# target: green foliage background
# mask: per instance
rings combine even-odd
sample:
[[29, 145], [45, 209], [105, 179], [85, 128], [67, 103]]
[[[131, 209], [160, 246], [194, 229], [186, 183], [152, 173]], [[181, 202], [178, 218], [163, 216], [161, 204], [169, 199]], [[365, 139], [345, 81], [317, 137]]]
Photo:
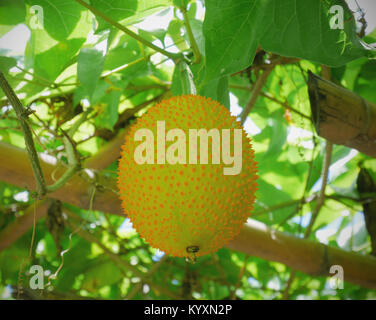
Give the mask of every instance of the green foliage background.
[[[309, 119], [310, 111], [306, 81], [308, 69], [319, 75], [323, 64], [331, 67], [333, 80], [376, 104], [376, 63], [357, 35], [358, 28], [350, 10], [345, 8], [345, 30], [330, 29], [330, 6], [344, 3], [339, 0], [262, 0], [208, 0], [204, 1], [140, 0], [91, 0], [86, 2], [112, 19], [165, 50], [177, 50], [189, 61], [194, 56], [180, 7], [187, 6], [187, 16], [201, 56], [201, 63], [189, 65], [199, 94], [214, 98], [230, 108], [230, 92], [232, 104], [246, 105], [260, 68], [276, 57], [297, 58], [287, 63], [276, 63], [249, 117], [260, 130], [252, 136], [260, 177], [255, 210], [250, 216], [276, 229], [301, 236], [308, 224], [315, 203], [308, 202], [299, 208], [299, 199], [317, 194], [324, 151], [324, 141], [317, 136]], [[68, 129], [83, 110], [91, 109], [91, 115], [74, 136], [80, 156], [84, 159], [94, 154], [123, 127], [132, 122], [132, 118], [118, 126], [120, 115], [153, 98], [182, 94], [186, 89], [182, 81], [183, 73], [170, 60], [93, 14], [74, 0], [0, 0], [0, 38], [21, 24], [28, 30], [29, 36], [23, 54], [14, 54], [5, 47], [0, 47], [0, 67], [25, 105], [30, 105], [36, 112], [30, 118], [38, 152], [44, 152], [66, 161], [63, 144], [54, 134], [59, 128]], [[61, 230], [51, 229], [43, 218], [36, 224], [33, 258], [24, 267], [24, 272], [31, 264], [40, 264], [46, 271], [46, 279], [62, 264], [56, 248], [70, 248], [61, 270], [49, 290], [32, 292], [34, 298], [158, 299], [181, 298], [210, 299], [280, 299], [292, 270], [279, 263], [266, 261], [224, 248], [212, 255], [200, 258], [196, 264], [188, 264], [182, 259], [167, 257], [145, 243], [122, 217], [84, 210], [63, 204], [85, 221], [83, 228], [97, 241], [89, 241], [74, 233], [69, 247], [69, 236], [73, 230], [66, 226]], [[336, 144], [333, 151], [332, 164], [327, 191], [327, 199], [313, 228], [311, 239], [322, 241], [320, 235], [325, 234], [328, 245], [365, 254], [370, 252], [370, 240], [366, 230], [355, 184], [360, 162], [376, 176], [376, 160]], [[328, 279], [312, 277], [298, 272], [290, 292], [290, 299], [376, 299], [375, 291], [346, 283], [343, 290], [330, 290]], [[19, 275], [23, 273], [23, 287], [31, 276], [20, 270], [22, 262], [28, 258], [32, 229], [0, 254], [0, 290], [5, 298], [20, 285]], [[0, 182], [0, 232], [34, 202], [28, 191]], [[0, 95], [0, 140], [25, 149], [24, 140], [13, 110], [8, 105], [1, 90]], [[168, 27], [144, 30], [134, 25], [156, 15], [169, 20]], [[35, 16], [29, 8], [36, 5], [43, 8], [44, 28], [35, 28]], [[116, 177], [116, 161], [103, 171], [109, 177]], [[372, 32], [361, 40], [368, 43], [376, 43], [376, 33]], [[124, 263], [114, 260], [98, 243], [117, 255]], [[205, 17], [200, 17], [196, 10], [205, 7]], [[297, 137], [292, 135], [297, 128], [303, 129]], [[261, 50], [265, 51], [260, 60], [256, 58]], [[148, 278], [141, 275], [152, 270]], [[144, 108], [133, 116], [144, 113]]]

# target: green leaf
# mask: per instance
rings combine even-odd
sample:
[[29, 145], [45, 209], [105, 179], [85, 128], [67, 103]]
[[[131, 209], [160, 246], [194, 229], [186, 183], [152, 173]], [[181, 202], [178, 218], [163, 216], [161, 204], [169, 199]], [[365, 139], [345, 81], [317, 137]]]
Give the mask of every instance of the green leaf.
[[277, 116], [273, 115], [272, 114], [268, 120], [268, 125], [271, 129], [272, 127], [272, 132], [268, 149], [264, 156], [265, 159], [272, 155], [280, 154], [283, 146], [286, 141], [287, 135], [287, 128], [286, 123], [282, 120], [284, 116], [280, 113], [282, 112], [277, 112]]
[[32, 6], [35, 5], [39, 6], [44, 10], [42, 11], [43, 17], [43, 28], [47, 31], [50, 36], [59, 41], [64, 41], [68, 38], [75, 28], [81, 17], [81, 12], [84, 8], [74, 0], [61, 0], [57, 1], [43, 0], [27, 0], [27, 3]]
[[8, 57], [0, 56], [0, 70], [4, 73], [10, 71], [8, 70], [17, 65], [17, 60], [13, 58]]
[[[120, 0], [105, 0], [107, 1], [99, 0], [90, 0], [90, 4], [97, 9], [107, 16], [116, 21], [120, 21], [124, 19], [133, 15], [137, 10], [137, 0], [130, 0], [126, 1]], [[99, 24], [98, 29], [102, 30], [103, 28], [111, 26], [106, 22], [99, 18]]]
[[[325, 145], [323, 142], [320, 147], [321, 147], [320, 152], [315, 158], [313, 162], [312, 169], [311, 177], [310, 178], [307, 185], [307, 190], [311, 190], [311, 189], [315, 184], [317, 182], [321, 175], [322, 168], [323, 158], [325, 151]], [[340, 145], [334, 145], [333, 148], [331, 159], [331, 164], [346, 156], [351, 150], [350, 148]]]
[[[120, 0], [90, 0], [91, 5], [109, 17], [113, 20], [120, 22], [124, 26], [136, 23], [142, 20], [143, 18], [161, 10], [171, 5], [172, 4], [171, 0], [152, 0], [154, 1], [146, 0], [126, 0], [128, 1]], [[102, 19], [98, 18], [99, 25], [98, 26], [97, 32], [101, 31], [110, 27], [110, 24], [106, 22]]]
[[203, 32], [205, 37], [206, 73], [206, 81], [244, 69], [251, 64], [256, 51], [261, 31], [260, 27], [265, 23], [262, 19], [267, 6], [267, 1], [261, 1], [251, 0], [246, 2], [235, 0], [205, 0], [206, 9], [205, 18], [203, 26]]
[[229, 91], [228, 80], [228, 76], [225, 76], [220, 78], [211, 81], [202, 86], [199, 91], [199, 94], [203, 96], [211, 98], [216, 101], [220, 102], [223, 105], [228, 109], [230, 108]]
[[329, 10], [331, 5], [342, 3], [335, 0], [328, 1], [308, 0], [304, 1], [288, 0], [270, 0], [260, 1], [252, 0], [245, 2], [234, 0], [206, 0], [206, 14], [204, 24], [205, 47], [207, 68], [206, 81], [221, 76], [233, 73], [246, 68], [252, 63], [257, 48], [260, 44], [264, 50], [273, 52], [285, 56], [302, 58], [331, 66], [340, 66], [350, 61], [366, 55], [366, 51], [361, 45], [356, 33], [354, 22], [349, 18], [353, 14], [345, 6], [345, 25], [344, 30], [330, 28], [330, 17]]
[[[203, 60], [200, 64], [194, 64], [189, 67], [192, 72], [196, 88], [197, 94], [203, 96], [210, 98], [223, 104], [226, 108], [230, 107], [229, 95], [229, 91], [228, 76], [221, 77], [210, 81], [205, 83], [204, 84], [202, 80], [205, 74], [205, 68]], [[184, 73], [180, 72], [176, 66], [173, 74], [171, 90], [173, 95], [180, 95], [185, 93], [187, 91], [184, 91], [182, 81]]]
[[[16, 66], [17, 63], [16, 59], [8, 57], [2, 56], [0, 56], [0, 70], [4, 73], [6, 74], [12, 67]], [[7, 79], [11, 86], [14, 87], [19, 84], [19, 80], [17, 80], [10, 76], [7, 76]], [[0, 98], [1, 98], [5, 95], [3, 91], [4, 90], [0, 90]]]
[[104, 59], [103, 53], [95, 49], [83, 48], [80, 52], [78, 56], [77, 71], [77, 75], [80, 82], [85, 89], [90, 99], [94, 93], [104, 65]]
[[27, 247], [16, 244], [9, 249], [0, 253], [0, 268], [3, 278], [9, 278], [14, 277], [18, 274], [20, 270], [20, 266], [22, 261], [27, 259], [28, 254], [27, 253]]
[[189, 49], [184, 37], [182, 35], [182, 30], [184, 23], [180, 20], [172, 20], [169, 24], [167, 33], [168, 33], [174, 42], [175, 46], [181, 51], [185, 51], [185, 50]]
[[222, 269], [226, 271], [225, 275], [227, 276], [227, 280], [232, 284], [236, 284], [239, 275], [240, 269], [240, 267], [234, 263], [233, 259], [231, 258], [232, 254], [233, 253], [229, 250], [225, 248], [222, 248], [216, 253], [219, 259], [219, 264]]
[[59, 76], [61, 72], [65, 70], [72, 62], [71, 60], [75, 55], [85, 41], [85, 39], [72, 39], [57, 44], [48, 50], [41, 53], [35, 56], [34, 61], [34, 66], [36, 74], [48, 80], [53, 81]]
[[90, 292], [96, 292], [102, 287], [106, 285], [110, 285], [119, 281], [122, 277], [122, 273], [120, 269], [110, 261], [99, 261], [104, 259], [98, 259], [100, 260], [85, 272], [85, 277], [82, 284], [82, 288]]
[[317, 231], [319, 229], [328, 225], [336, 219], [342, 216], [342, 213], [346, 208], [347, 210], [346, 206], [336, 201], [330, 200], [332, 199], [327, 199], [324, 206], [320, 209], [320, 213], [317, 218], [314, 224], [313, 228], [313, 232]]
[[128, 18], [123, 20], [122, 23], [123, 24], [127, 25], [134, 24], [141, 21], [148, 16], [161, 11], [167, 8], [172, 5], [172, 4], [171, 0], [152, 0], [154, 1], [146, 0], [138, 0], [137, 3], [137, 11], [133, 12], [132, 16]]
[[25, 6], [23, 0], [1, 0], [0, 3], [0, 21], [1, 25], [16, 25], [23, 22], [25, 20], [26, 12]]
[[100, 128], [105, 128], [111, 130], [112, 130], [118, 119], [118, 107], [120, 99], [121, 93], [122, 92], [116, 91], [111, 91], [110, 93], [105, 96], [102, 100], [102, 109], [100, 113], [95, 119], [95, 124]]
[[181, 7], [186, 8], [190, 0], [173, 0], [174, 7], [175, 6], [179, 8]]
[[355, 91], [364, 98], [376, 104], [376, 89], [375, 91], [376, 83], [376, 63], [374, 60], [370, 60], [362, 66], [359, 73], [355, 83], [354, 90]]
[[136, 60], [141, 57], [141, 53], [139, 44], [136, 40], [126, 35], [121, 37], [119, 41], [120, 45], [110, 50], [106, 55], [106, 57], [103, 70], [112, 70], [121, 66], [132, 62]]
[[[257, 203], [256, 201], [255, 211], [259, 209], [272, 207], [273, 206], [291, 201], [293, 198], [283, 190], [278, 190], [275, 184], [271, 184], [267, 182], [263, 179], [259, 178], [257, 182], [258, 184], [258, 190], [256, 194]], [[269, 225], [279, 223], [282, 221], [290, 214], [294, 211], [294, 206], [290, 206], [292, 207], [287, 207], [277, 210], [270, 212], [270, 214], [257, 216], [257, 219]]]
[[197, 9], [197, 4], [198, 3], [194, 2], [192, 3], [191, 3], [188, 9], [187, 14], [189, 18], [190, 19], [194, 19], [196, 15]]
[[[294, 0], [285, 0], [281, 1], [271, 0], [266, 12], [265, 21], [268, 27], [260, 39], [260, 43], [264, 50], [274, 52], [284, 56], [289, 56], [301, 58], [336, 67], [343, 65], [348, 62], [366, 55], [366, 51], [362, 46], [356, 34], [356, 29], [352, 13], [342, 1], [335, 0], [327, 1], [307, 0], [303, 2]], [[330, 21], [333, 15], [330, 12], [330, 7], [334, 5], [340, 5], [344, 10], [344, 30], [338, 29], [331, 29], [330, 25]]]
[[[138, 29], [138, 34], [142, 37], [150, 42], [152, 42], [156, 40], [156, 39], [160, 40], [162, 44], [164, 44], [166, 33], [167, 35], [167, 30], [165, 29], [157, 28], [155, 29], [146, 31], [141, 29]], [[149, 48], [144, 48], [147, 49]]]
[[[77, 276], [85, 272], [90, 261], [89, 259], [91, 250], [91, 244], [79, 237], [72, 237], [72, 242], [69, 250], [64, 256], [64, 265], [59, 274], [56, 281], [56, 285], [59, 290], [66, 291], [71, 289]], [[68, 248], [68, 242], [63, 245], [64, 248]]]
[[107, 90], [110, 86], [111, 85], [104, 80], [106, 79], [100, 79], [96, 86], [95, 90], [90, 100], [91, 105], [97, 104], [98, 103], [105, 97]]
[[[45, 29], [35, 28], [30, 28], [31, 33], [30, 38], [26, 45], [24, 63], [26, 69], [34, 69], [35, 74], [38, 79], [43, 78], [48, 81], [42, 81], [44, 82], [53, 81], [68, 67], [76, 61], [74, 59], [76, 54], [84, 42], [91, 27], [90, 23], [88, 21], [88, 13], [86, 10], [82, 15], [75, 28], [69, 37], [59, 42], [51, 36]], [[30, 83], [24, 88], [28, 87], [27, 94], [31, 97], [36, 93], [44, 89], [40, 84]]]

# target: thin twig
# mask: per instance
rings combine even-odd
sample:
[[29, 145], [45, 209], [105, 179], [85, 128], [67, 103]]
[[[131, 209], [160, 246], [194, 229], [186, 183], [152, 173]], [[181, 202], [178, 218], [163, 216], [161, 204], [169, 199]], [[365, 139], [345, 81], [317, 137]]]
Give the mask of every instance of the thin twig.
[[292, 200], [280, 203], [277, 204], [269, 207], [257, 210], [253, 212], [252, 212], [251, 216], [253, 217], [261, 215], [268, 213], [285, 208], [293, 206], [298, 205], [302, 202], [302, 204], [310, 203], [311, 202], [315, 200], [317, 198], [314, 196], [310, 196], [312, 197], [309, 197], [301, 199]]
[[[333, 143], [328, 140], [327, 139], [325, 147], [325, 151], [321, 175], [321, 187], [317, 199], [316, 205], [311, 217], [309, 224], [306, 229], [304, 234], [304, 238], [309, 238], [312, 231], [314, 225], [321, 209], [324, 204], [325, 198], [325, 192], [327, 184], [330, 162], [331, 164], [331, 159], [333, 147]], [[282, 296], [284, 299], [288, 299], [291, 285], [296, 276], [296, 271], [293, 270], [290, 274], [290, 276]], [[331, 76], [331, 69], [323, 64], [322, 69], [322, 74], [325, 79], [330, 80]]]
[[[44, 78], [29, 71], [17, 65], [16, 64], [16, 68], [25, 73], [30, 75], [39, 80], [45, 83], [44, 86], [52, 86], [53, 84], [54, 83]], [[22, 80], [27, 80], [25, 79], [24, 79]]]
[[255, 104], [259, 95], [260, 95], [262, 88], [265, 84], [269, 75], [273, 69], [273, 67], [269, 67], [265, 69], [264, 70], [260, 77], [257, 79], [252, 91], [251, 96], [248, 102], [244, 108], [240, 116], [240, 120], [243, 125]]
[[322, 182], [315, 209], [312, 215], [310, 222], [305, 231], [304, 238], [308, 238], [311, 233], [314, 224], [323, 205], [325, 200], [325, 189], [326, 189], [329, 170], [331, 159], [333, 145], [332, 142], [331, 142], [327, 140], [326, 142], [324, 160], [321, 177], [322, 181]]
[[9, 84], [4, 75], [0, 70], [0, 85], [3, 90], [5, 94], [8, 98], [16, 113], [17, 117], [19, 121], [24, 134], [25, 141], [26, 147], [31, 164], [35, 179], [36, 179], [38, 197], [42, 197], [47, 193], [46, 184], [37, 153], [35, 147], [31, 131], [28, 122], [28, 114], [26, 110]]
[[67, 154], [68, 162], [69, 167], [59, 179], [53, 184], [47, 187], [47, 192], [53, 192], [57, 190], [63, 186], [81, 167], [80, 162], [79, 156], [75, 147], [75, 144], [72, 138], [74, 134], [83, 122], [85, 122], [89, 113], [90, 113], [90, 109], [89, 109], [82, 113], [79, 119], [73, 124], [68, 133], [63, 132], [64, 135], [63, 140], [64, 147]]
[[[311, 118], [307, 115], [306, 115], [292, 107], [287, 101], [282, 101], [276, 98], [269, 93], [267, 92], [260, 92], [260, 96], [266, 97], [268, 99], [279, 104], [285, 109], [289, 110], [297, 114], [306, 119], [311, 120]], [[248, 86], [232, 84], [230, 84], [229, 87], [233, 89], [238, 89], [252, 92], [252, 88]]]
[[168, 259], [168, 255], [164, 255], [158, 262], [154, 264], [146, 274], [141, 278], [139, 283], [136, 285], [126, 297], [125, 300], [130, 300], [142, 289], [142, 285], [145, 281], [145, 279], [150, 279], [153, 274], [160, 268], [162, 264], [164, 264], [167, 259]]
[[[26, 147], [37, 184], [37, 193], [38, 197], [42, 197], [48, 192], [54, 192], [64, 185], [76, 172], [79, 168], [78, 156], [73, 142], [69, 135], [64, 136], [63, 141], [67, 154], [69, 167], [60, 178], [60, 179], [50, 186], [46, 186], [46, 184], [34, 143], [31, 129], [28, 122], [28, 114], [26, 110], [7, 81], [2, 72], [0, 70], [0, 85], [7, 96], [15, 111], [24, 134]], [[89, 110], [87, 110], [73, 125], [68, 133], [72, 136], [81, 124], [86, 120]]]
[[268, 99], [281, 105], [283, 108], [288, 109], [306, 119], [311, 120], [310, 116], [306, 115], [294, 108], [290, 106], [287, 102], [281, 101], [273, 96], [269, 93], [267, 93], [261, 92], [260, 95], [267, 98]]
[[[326, 142], [325, 153], [323, 162], [323, 166], [321, 176], [322, 181], [320, 191], [316, 202], [316, 206], [314, 211], [312, 214], [309, 225], [307, 227], [304, 234], [304, 238], [308, 238], [312, 231], [313, 226], [324, 203], [325, 199], [325, 190], [327, 185], [327, 181], [329, 172], [329, 168], [331, 160], [332, 150], [333, 144], [327, 140]], [[291, 285], [296, 276], [296, 272], [294, 269], [290, 274], [290, 276], [282, 295], [282, 299], [288, 299]]]
[[[313, 135], [313, 140], [314, 148], [312, 149], [312, 153], [311, 158], [309, 164], [308, 171], [305, 183], [305, 185], [301, 199], [295, 211], [293, 212], [280, 223], [278, 227], [280, 227], [290, 219], [296, 214], [300, 212], [304, 204], [307, 203], [306, 198], [306, 196], [305, 196], [308, 191], [309, 182], [311, 178], [313, 168], [313, 164], [315, 155], [316, 145], [317, 145], [315, 137]], [[309, 198], [312, 198], [312, 200], [316, 200], [317, 199], [317, 195], [313, 195]], [[299, 224], [299, 229], [301, 225], [302, 224]], [[299, 231], [300, 233], [300, 228]]]
[[154, 283], [148, 277], [144, 277], [148, 274], [141, 271], [140, 270], [121, 258], [119, 255], [114, 253], [109, 249], [95, 236], [86, 230], [82, 229], [83, 228], [79, 229], [77, 224], [72, 220], [81, 218], [68, 210], [65, 210], [69, 217], [74, 219], [70, 219], [67, 223], [72, 229], [78, 230], [77, 232], [82, 238], [91, 243], [94, 243], [99, 246], [108, 257], [122, 269], [131, 272], [135, 276], [144, 279], [144, 282], [148, 284], [158, 292], [160, 292], [173, 299], [180, 299], [180, 297], [176, 294], [165, 287], [160, 286]]
[[289, 292], [292, 284], [296, 276], [296, 271], [294, 270], [292, 270], [289, 276], [289, 278], [286, 284], [286, 286], [282, 293], [282, 298], [283, 300], [287, 300], [289, 297]]
[[244, 262], [242, 267], [239, 273], [237, 281], [235, 286], [232, 292], [231, 296], [231, 300], [235, 300], [236, 298], [236, 290], [240, 287], [242, 278], [243, 278], [247, 265], [249, 256], [247, 253], [244, 258]]
[[143, 61], [147, 61], [150, 59], [151, 55], [151, 54], [144, 57], [139, 58], [131, 62], [118, 67], [102, 74], [100, 78], [102, 79], [107, 77], [115, 73], [123, 71]]

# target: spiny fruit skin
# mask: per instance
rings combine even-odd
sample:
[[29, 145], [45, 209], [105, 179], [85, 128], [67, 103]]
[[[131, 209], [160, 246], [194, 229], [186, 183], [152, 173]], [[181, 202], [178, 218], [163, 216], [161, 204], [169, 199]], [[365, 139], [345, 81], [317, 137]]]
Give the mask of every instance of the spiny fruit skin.
[[[250, 141], [240, 124], [223, 105], [210, 99], [195, 95], [183, 95], [164, 100], [150, 109], [132, 126], [123, 146], [119, 164], [118, 183], [123, 208], [138, 232], [151, 246], [159, 249], [170, 255], [180, 257], [188, 257], [187, 247], [198, 246], [197, 257], [216, 251], [226, 244], [238, 234], [253, 208], [257, 186], [257, 169]], [[225, 164], [211, 164], [211, 146], [209, 138], [209, 164], [174, 164], [144, 164], [137, 164], [134, 159], [134, 150], [141, 142], [134, 142], [135, 131], [142, 128], [149, 128], [154, 133], [154, 159], [157, 159], [156, 139], [157, 135], [157, 121], [165, 121], [166, 132], [171, 129], [180, 128], [188, 135], [188, 129], [242, 129], [242, 169], [239, 175], [223, 175]], [[166, 142], [166, 148], [172, 142]]]

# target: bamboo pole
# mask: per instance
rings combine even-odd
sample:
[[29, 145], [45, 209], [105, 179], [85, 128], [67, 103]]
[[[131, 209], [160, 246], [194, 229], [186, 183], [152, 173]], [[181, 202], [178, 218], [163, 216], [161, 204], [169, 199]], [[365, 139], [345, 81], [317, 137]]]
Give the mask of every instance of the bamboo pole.
[[376, 157], [376, 105], [364, 99], [355, 93], [337, 85], [314, 74], [309, 71], [308, 84], [308, 90], [312, 112], [313, 122], [317, 132], [320, 136], [336, 144], [344, 145], [357, 150], [372, 157]]
[[[30, 179], [29, 174], [30, 170], [25, 162], [25, 152], [21, 149], [15, 147], [4, 143], [0, 141], [0, 161], [1, 165], [0, 174], [0, 180], [8, 182], [30, 190], [33, 190], [35, 180]], [[35, 220], [37, 221], [46, 215], [50, 201], [49, 199], [43, 199], [32, 205], [25, 210], [23, 214], [14, 221], [8, 224], [0, 233], [0, 251], [8, 247], [30, 229], [33, 225], [35, 209]], [[91, 178], [82, 173], [70, 179], [67, 184], [57, 191], [48, 195], [54, 198], [75, 205], [85, 209], [89, 208], [93, 185]], [[101, 211], [112, 211], [112, 213], [123, 216], [118, 197], [112, 192], [108, 188], [116, 188], [113, 181], [107, 181], [101, 174], [95, 173], [96, 177], [96, 181], [101, 183], [102, 187], [97, 188], [93, 202], [93, 209]], [[95, 155], [85, 161], [85, 167], [94, 170], [100, 170], [105, 168], [119, 157], [119, 151], [125, 136], [126, 130], [122, 130], [117, 137], [107, 144]], [[65, 169], [61, 166], [56, 166], [40, 159], [43, 170], [46, 174], [47, 181], [49, 181], [49, 177], [58, 176]], [[111, 203], [115, 203], [115, 208], [118, 207], [118, 211], [114, 210]], [[71, 194], [72, 184], [75, 191]], [[13, 165], [17, 165], [16, 170], [13, 170]]]
[[[51, 198], [57, 199], [85, 209], [89, 208], [91, 192], [95, 181], [104, 187], [96, 189], [93, 205], [94, 210], [106, 212], [111, 212], [114, 214], [122, 215], [122, 211], [120, 205], [120, 200], [116, 193], [109, 190], [116, 190], [116, 182], [103, 176], [103, 175], [93, 172], [87, 172], [83, 171], [70, 178], [64, 186], [48, 195]], [[0, 141], [0, 180], [26, 189], [34, 191], [36, 188], [35, 180], [32, 174], [31, 166], [27, 154], [24, 150]], [[66, 168], [59, 163], [55, 164], [40, 156], [40, 162], [47, 184], [51, 184], [65, 172]]]
[[[344, 269], [344, 280], [362, 286], [376, 289], [376, 257], [366, 256], [332, 247], [305, 239], [298, 238], [294, 236], [274, 230], [255, 220], [250, 219], [238, 236], [228, 244], [229, 248], [265, 259], [282, 263], [297, 270], [314, 275], [327, 276], [331, 265], [341, 265]], [[35, 187], [32, 172], [27, 160], [27, 155], [25, 151], [16, 147], [0, 142], [0, 180], [22, 187], [29, 186], [30, 188]], [[86, 180], [76, 174], [69, 185], [59, 189], [60, 192], [51, 193], [50, 196], [65, 202], [71, 203], [88, 209], [88, 192], [80, 190], [89, 188]], [[97, 193], [92, 207], [96, 210], [100, 210], [109, 213], [121, 215], [122, 211], [120, 201], [113, 192], [106, 189]], [[40, 161], [45, 174], [46, 178], [55, 170], [56, 166]], [[26, 221], [22, 229], [18, 228], [17, 232], [27, 231]], [[7, 237], [0, 233], [0, 243]], [[108, 185], [114, 185], [115, 181], [109, 180]], [[5, 247], [0, 244], [0, 248]], [[10, 242], [8, 238], [8, 246]]]
[[296, 237], [292, 235], [274, 230], [268, 227], [264, 224], [250, 218], [240, 233], [236, 238], [228, 244], [229, 248], [270, 261], [274, 261], [282, 263], [292, 268], [314, 276], [330, 276], [330, 267], [334, 265], [338, 265], [342, 267], [344, 271], [344, 281], [360, 285], [366, 287], [376, 289], [376, 258], [372, 256], [367, 256], [333, 247], [328, 246], [321, 243], [306, 239]]

